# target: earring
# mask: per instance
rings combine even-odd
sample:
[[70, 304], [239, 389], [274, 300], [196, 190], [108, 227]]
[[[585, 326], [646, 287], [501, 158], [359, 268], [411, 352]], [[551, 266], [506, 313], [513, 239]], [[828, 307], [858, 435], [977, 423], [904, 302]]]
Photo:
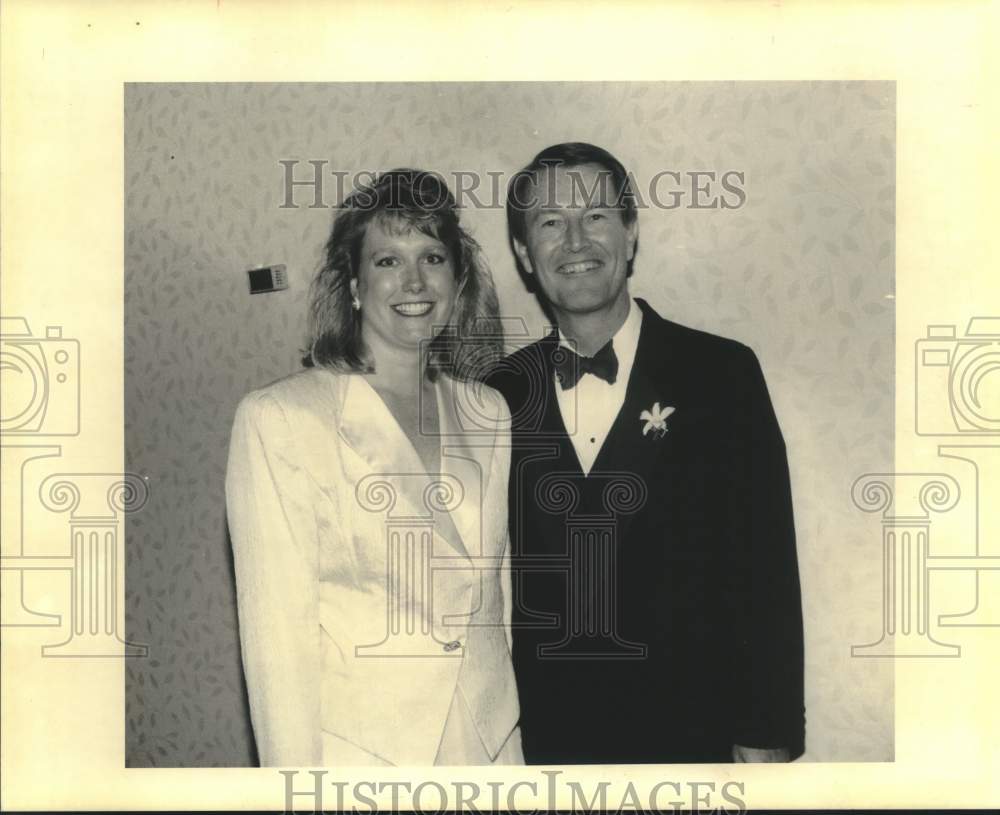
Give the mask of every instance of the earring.
[[361, 303], [359, 298], [356, 293], [352, 298], [352, 306], [355, 311], [361, 311]]

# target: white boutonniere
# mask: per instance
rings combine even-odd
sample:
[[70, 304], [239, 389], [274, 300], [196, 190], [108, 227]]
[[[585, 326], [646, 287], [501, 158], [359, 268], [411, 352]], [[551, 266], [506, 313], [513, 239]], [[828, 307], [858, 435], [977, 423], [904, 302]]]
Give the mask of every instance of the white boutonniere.
[[667, 432], [666, 419], [675, 411], [674, 407], [668, 406], [661, 408], [659, 402], [656, 402], [651, 409], [642, 411], [639, 418], [644, 424], [642, 432], [645, 437], [651, 429], [656, 439], [660, 438]]

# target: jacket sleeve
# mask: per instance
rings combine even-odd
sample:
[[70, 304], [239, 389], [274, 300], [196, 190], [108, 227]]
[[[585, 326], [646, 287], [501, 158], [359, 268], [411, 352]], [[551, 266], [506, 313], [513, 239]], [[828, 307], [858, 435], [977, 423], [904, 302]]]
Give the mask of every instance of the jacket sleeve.
[[234, 559], [241, 645], [252, 722], [261, 766], [321, 765], [320, 714], [320, 669], [318, 603], [318, 536], [314, 513], [310, 505], [311, 483], [300, 462], [294, 461], [291, 429], [280, 406], [270, 396], [250, 394], [238, 407], [232, 432], [226, 479], [227, 514]]
[[758, 360], [749, 348], [741, 348], [743, 358], [734, 370], [732, 454], [731, 517], [733, 525], [732, 616], [736, 629], [735, 721], [733, 735], [735, 744], [760, 748], [788, 748], [793, 759], [803, 754], [805, 738], [802, 611], [789, 471], [785, 445]]

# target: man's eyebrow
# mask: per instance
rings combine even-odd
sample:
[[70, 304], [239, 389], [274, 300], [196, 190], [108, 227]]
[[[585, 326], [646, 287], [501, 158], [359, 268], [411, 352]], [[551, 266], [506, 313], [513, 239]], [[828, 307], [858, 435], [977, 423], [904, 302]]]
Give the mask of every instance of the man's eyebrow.
[[566, 208], [555, 205], [542, 205], [533, 210], [532, 219], [537, 220], [538, 218], [554, 214], [563, 214]]

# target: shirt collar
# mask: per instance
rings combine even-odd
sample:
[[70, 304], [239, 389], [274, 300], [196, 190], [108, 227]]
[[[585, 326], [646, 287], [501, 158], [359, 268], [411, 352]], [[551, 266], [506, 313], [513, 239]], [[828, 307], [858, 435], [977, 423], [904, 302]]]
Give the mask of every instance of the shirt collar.
[[[619, 371], [626, 373], [630, 370], [636, 354], [641, 329], [642, 313], [632, 298], [629, 298], [629, 311], [624, 322], [617, 332], [612, 337], [613, 348], [619, 362]], [[577, 351], [559, 329], [558, 336], [560, 345], [576, 352]]]

